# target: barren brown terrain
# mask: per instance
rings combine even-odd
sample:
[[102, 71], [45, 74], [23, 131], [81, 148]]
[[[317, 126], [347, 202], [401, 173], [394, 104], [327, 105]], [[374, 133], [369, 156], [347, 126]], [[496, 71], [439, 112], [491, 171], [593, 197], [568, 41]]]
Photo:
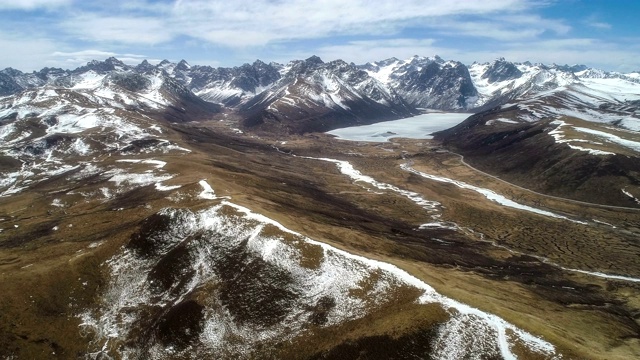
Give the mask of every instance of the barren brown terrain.
[[[55, 176], [22, 193], [0, 199], [0, 357], [8, 359], [54, 358], [69, 359], [88, 357], [94, 334], [84, 332], [79, 314], [86, 309], [97, 306], [108, 278], [105, 261], [143, 237], [145, 226], [162, 207], [202, 209], [207, 202], [194, 196], [203, 190], [197, 183], [204, 178], [220, 197], [229, 196], [236, 203], [275, 220], [294, 231], [348, 252], [395, 265], [433, 286], [439, 293], [500, 317], [555, 345], [564, 359], [639, 359], [640, 353], [640, 210], [581, 204], [531, 192], [472, 169], [436, 141], [395, 139], [387, 143], [361, 143], [336, 140], [324, 134], [294, 135], [283, 138], [257, 133], [242, 133], [233, 129], [234, 120], [222, 118], [216, 121], [182, 124], [163, 124], [164, 137], [192, 152], [155, 154], [148, 157], [168, 163], [162, 170], [176, 175], [164, 185], [183, 185], [171, 191], [157, 191], [152, 185], [140, 187], [104, 200], [83, 196], [109, 185], [97, 176], [74, 181], [71, 172]], [[391, 302], [362, 318], [331, 327], [318, 327], [286, 343], [268, 343], [251, 358], [304, 359], [375, 359], [402, 358], [407, 353], [428, 353], [435, 326], [449, 316], [440, 307], [417, 305], [414, 291], [400, 288]], [[430, 212], [403, 196], [353, 180], [341, 173], [334, 163], [311, 158], [346, 160], [362, 174], [441, 204]], [[408, 163], [416, 171], [459, 181], [492, 191], [518, 203], [558, 214], [562, 219], [502, 206], [477, 192], [448, 183], [430, 180], [401, 168]], [[197, 316], [201, 299], [194, 297], [191, 304], [162, 317], [157, 336], [179, 347], [170, 325], [198, 331], [198, 323], [182, 323]], [[251, 299], [233, 298], [228, 302], [241, 307], [237, 312], [260, 319], [266, 315], [253, 308]], [[318, 303], [313, 320], [322, 325], [323, 313], [331, 304]], [[314, 267], [315, 247], [305, 247], [305, 266]], [[440, 215], [436, 222], [457, 224], [457, 228], [419, 226], [435, 221], [432, 215]], [[539, 356], [520, 346], [518, 357], [533, 360]], [[129, 158], [126, 153], [112, 153], [103, 163]], [[55, 198], [65, 195], [63, 206], [51, 206]], [[245, 280], [234, 278], [238, 287], [247, 286]]]

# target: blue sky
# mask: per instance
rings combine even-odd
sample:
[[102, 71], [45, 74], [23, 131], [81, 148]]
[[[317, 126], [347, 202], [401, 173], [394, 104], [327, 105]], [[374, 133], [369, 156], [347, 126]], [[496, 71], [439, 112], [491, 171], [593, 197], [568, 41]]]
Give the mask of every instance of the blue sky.
[[0, 0], [0, 68], [9, 67], [30, 71], [46, 67], [74, 68], [92, 60], [114, 56], [132, 65], [146, 59], [154, 63], [165, 58], [174, 61], [185, 59], [193, 65], [234, 66], [257, 59], [281, 62], [317, 55], [326, 61], [340, 58], [348, 62], [363, 63], [392, 57], [407, 58], [413, 55], [431, 56], [436, 55], [466, 63], [490, 61], [501, 56], [508, 60], [566, 64], [580, 63], [609, 70], [627, 72], [640, 70], [640, 0], [328, 0], [305, 1], [299, 0], [156, 0], [121, 0], [103, 1], [81, 0]]

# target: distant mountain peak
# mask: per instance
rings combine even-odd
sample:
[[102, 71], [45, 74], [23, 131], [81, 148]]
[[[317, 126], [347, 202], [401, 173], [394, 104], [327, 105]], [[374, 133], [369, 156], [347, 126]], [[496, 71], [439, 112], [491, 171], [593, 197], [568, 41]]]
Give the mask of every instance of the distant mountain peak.
[[305, 60], [306, 63], [311, 64], [322, 64], [324, 63], [321, 58], [315, 55], [312, 55], [312, 56], [306, 59]]
[[389, 64], [391, 63], [401, 61], [397, 58], [395, 57], [391, 57], [389, 58], [381, 61], [378, 63], [384, 63]]
[[141, 72], [147, 72], [155, 69], [155, 66], [151, 64], [145, 59], [139, 64], [135, 66], [135, 70]]
[[8, 67], [3, 70], [0, 71], [0, 73], [5, 74], [11, 77], [18, 77], [23, 75], [25, 74], [21, 71], [10, 67]]
[[[268, 64], [259, 59], [236, 67], [191, 66], [185, 59], [175, 63], [166, 59], [154, 66], [146, 59], [136, 66], [128, 66], [113, 56], [102, 61], [94, 60], [74, 70], [46, 68], [28, 75], [10, 68], [1, 71], [0, 92], [8, 95], [46, 85], [72, 88], [90, 71], [95, 72], [88, 77], [104, 76], [108, 83], [133, 91], [151, 89], [145, 80], [133, 75], [161, 77], [170, 85], [175, 82], [207, 101], [239, 110], [264, 93], [277, 90], [284, 94], [290, 85], [300, 81], [307, 88], [300, 88], [298, 98], [318, 106], [309, 112], [320, 114], [324, 111], [344, 112], [357, 107], [354, 103], [348, 104], [345, 99], [367, 98], [381, 106], [393, 105], [397, 114], [410, 112], [410, 107], [439, 109], [448, 111], [473, 110], [499, 105], [524, 94], [535, 94], [543, 90], [550, 90], [588, 78], [616, 78], [640, 84], [639, 77], [587, 68], [583, 65], [550, 65], [509, 62], [503, 56], [482, 64], [477, 63], [467, 66], [457, 61], [444, 59], [438, 55], [427, 57], [416, 55], [404, 60], [394, 57], [359, 65], [336, 59], [326, 63], [318, 56], [314, 55], [304, 60], [293, 60], [285, 65], [272, 62]], [[113, 77], [111, 73], [124, 73], [119, 77]], [[383, 114], [389, 109], [378, 108]], [[512, 82], [524, 76], [523, 81]]]
[[104, 62], [105, 63], [117, 66], [125, 66], [125, 64], [123, 62], [116, 58], [112, 56], [112, 57], [107, 58]]
[[185, 71], [190, 69], [191, 67], [191, 66], [187, 61], [183, 59], [176, 65], [175, 69]]
[[493, 61], [482, 76], [483, 79], [487, 79], [489, 83], [499, 82], [519, 78], [523, 73], [512, 63], [507, 61], [502, 57]]

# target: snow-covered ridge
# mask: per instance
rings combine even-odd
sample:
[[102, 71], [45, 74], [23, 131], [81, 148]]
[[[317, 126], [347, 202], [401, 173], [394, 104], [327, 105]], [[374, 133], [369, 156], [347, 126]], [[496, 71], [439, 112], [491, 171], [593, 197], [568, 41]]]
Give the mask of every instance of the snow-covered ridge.
[[[243, 110], [245, 104], [253, 104], [254, 100], [268, 105], [267, 110], [276, 116], [303, 113], [311, 108], [321, 108], [340, 113], [355, 111], [349, 103], [371, 100], [390, 109], [391, 114], [409, 115], [418, 108], [429, 108], [445, 110], [473, 110], [560, 91], [579, 86], [612, 94], [617, 100], [622, 99], [630, 84], [640, 86], [640, 76], [636, 73], [622, 74], [577, 66], [565, 66], [509, 62], [502, 58], [490, 63], [476, 63], [466, 66], [459, 62], [435, 57], [414, 56], [403, 61], [395, 58], [359, 65], [349, 64], [341, 60], [324, 63], [317, 57], [292, 61], [285, 65], [260, 61], [231, 68], [217, 68], [188, 64], [185, 60], [175, 64], [166, 60], [155, 66], [145, 61], [133, 68], [113, 58], [102, 61], [93, 61], [75, 70], [47, 69], [31, 74], [25, 74], [13, 69], [4, 69], [2, 74], [14, 80], [5, 91], [10, 94], [24, 90], [46, 86], [62, 87], [79, 91], [89, 92], [98, 97], [130, 106], [140, 105], [158, 109], [168, 105], [170, 101], [160, 89], [159, 79], [166, 77], [192, 91], [204, 100]], [[136, 87], [137, 96], [132, 96], [131, 91], [121, 88], [114, 91], [114, 84]], [[141, 76], [150, 78], [150, 85], [139, 88]], [[631, 119], [623, 119], [623, 126], [630, 128], [634, 126]], [[121, 74], [126, 74], [128, 81], [121, 82]]]
[[[473, 81], [474, 85], [478, 91], [479, 96], [474, 106], [479, 107], [497, 98], [511, 99], [550, 90], [560, 89], [574, 83], [579, 82], [579, 80], [574, 74], [569, 72], [547, 67], [543, 65], [519, 64], [515, 64], [509, 63], [503, 60], [497, 60], [492, 63], [479, 64], [475, 63], [469, 66], [469, 72]], [[489, 76], [496, 68], [505, 67], [506, 64], [511, 65], [513, 69], [517, 69], [517, 72], [494, 77]]]
[[637, 110], [640, 99], [640, 84], [616, 78], [595, 79], [587, 78], [562, 87], [551, 88], [547, 91], [533, 93], [507, 105], [515, 105], [525, 112], [520, 112], [518, 119], [522, 121], [537, 121], [549, 117], [556, 118], [564, 116], [572, 117], [591, 122], [605, 123], [617, 128], [640, 132], [640, 114]]
[[568, 124], [563, 121], [559, 120], [555, 120], [550, 124], [558, 126], [553, 130], [548, 132], [554, 139], [556, 143], [565, 143], [571, 148], [575, 150], [584, 151], [590, 154], [595, 155], [615, 155], [615, 153], [611, 152], [588, 148], [582, 147], [584, 146], [575, 145], [576, 142], [588, 142], [587, 140], [579, 139], [566, 139], [562, 128]]
[[[422, 293], [414, 300], [420, 304], [438, 303], [449, 312], [451, 318], [440, 326], [437, 337], [433, 340], [434, 359], [447, 359], [454, 355], [459, 358], [481, 353], [499, 355], [506, 359], [517, 359], [513, 348], [517, 342], [546, 358], [559, 358], [553, 345], [493, 315], [440, 295], [429, 285], [391, 264], [348, 253], [290, 230], [276, 221], [226, 200], [220, 201], [213, 196], [208, 201], [218, 201], [217, 205], [197, 212], [181, 209], [165, 209], [158, 213], [170, 222], [169, 230], [151, 235], [161, 247], [157, 256], [164, 257], [177, 247], [184, 247], [191, 255], [184, 271], [192, 275], [187, 283], [176, 283], [166, 291], [158, 292], [148, 277], [158, 259], [151, 255], [139, 256], [134, 249], [125, 249], [108, 261], [107, 266], [111, 272], [111, 279], [103, 293], [104, 300], [102, 308], [81, 315], [83, 331], [91, 331], [96, 335], [95, 354], [112, 355], [119, 353], [124, 359], [150, 356], [160, 358], [191, 353], [212, 354], [224, 349], [228, 353], [247, 354], [252, 352], [254, 343], [266, 341], [285, 341], [303, 333], [308, 328], [307, 313], [320, 299], [331, 299], [332, 306], [327, 314], [327, 320], [320, 326], [329, 327], [351, 319], [359, 318], [392, 300], [390, 294], [404, 287], [416, 288]], [[219, 296], [215, 286], [207, 286], [220, 282], [219, 265], [227, 255], [239, 251], [245, 253], [249, 260], [263, 262], [276, 271], [287, 275], [287, 288], [299, 294], [278, 323], [267, 326], [249, 322], [239, 323]], [[145, 345], [149, 352], [137, 347], [133, 332], [141, 314], [151, 306], [176, 306], [204, 291], [214, 291], [207, 294], [209, 305], [204, 309], [202, 331], [197, 336], [198, 341], [185, 349], [166, 348], [156, 341]], [[305, 255], [301, 249], [310, 247], [319, 250], [318, 265], [304, 265]], [[204, 192], [213, 193], [209, 185], [201, 181]], [[365, 295], [361, 298], [354, 290], [364, 291]], [[467, 340], [471, 335], [476, 339], [470, 344]], [[118, 346], [128, 339], [128, 345]], [[372, 282], [365, 290], [363, 284]]]

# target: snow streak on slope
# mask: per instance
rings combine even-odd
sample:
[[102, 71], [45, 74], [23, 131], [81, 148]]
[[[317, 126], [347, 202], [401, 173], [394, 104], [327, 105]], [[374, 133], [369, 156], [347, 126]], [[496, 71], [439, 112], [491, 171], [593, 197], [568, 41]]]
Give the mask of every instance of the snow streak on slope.
[[582, 224], [588, 224], [585, 222], [574, 220], [558, 214], [548, 211], [517, 203], [491, 190], [474, 186], [463, 182], [439, 176], [428, 174], [414, 169], [408, 164], [403, 164], [399, 167], [404, 170], [420, 176], [424, 178], [440, 182], [449, 183], [463, 189], [471, 190], [480, 194], [487, 198], [489, 200], [497, 203], [503, 206], [525, 211], [549, 217], [566, 220]]
[[[621, 137], [609, 132], [576, 126], [571, 125], [564, 121], [556, 120], [550, 123], [558, 126], [553, 130], [547, 133], [554, 138], [556, 143], [566, 143], [572, 149], [588, 152], [593, 155], [614, 155], [617, 153], [589, 148], [578, 145], [576, 143], [587, 145], [592, 144], [603, 146], [612, 146], [625, 148], [636, 152], [640, 152], [640, 142], [629, 140]], [[578, 138], [565, 138], [565, 127], [578, 132], [590, 135], [604, 142], [590, 140]], [[607, 127], [602, 130], [618, 130]], [[633, 134], [630, 130], [628, 133]]]
[[609, 142], [611, 142], [625, 147], [640, 153], [640, 142], [633, 141], [625, 139], [607, 132], [591, 129], [580, 127], [574, 127], [574, 129], [580, 132], [591, 134], [604, 139]]
[[[156, 217], [166, 222], [157, 230], [139, 233], [125, 249], [108, 261], [107, 266], [111, 272], [111, 280], [104, 293], [101, 308], [81, 314], [83, 330], [96, 334], [93, 357], [118, 354], [125, 359], [140, 358], [161, 359], [169, 357], [198, 358], [223, 354], [230, 358], [250, 358], [259, 344], [287, 341], [309, 330], [309, 317], [320, 303], [327, 305], [323, 320], [314, 326], [329, 327], [362, 317], [393, 301], [393, 294], [399, 291], [418, 291], [412, 301], [422, 304], [439, 304], [450, 313], [450, 318], [440, 325], [433, 346], [435, 350], [434, 358], [473, 357], [481, 354], [516, 359], [514, 348], [516, 342], [546, 358], [556, 358], [554, 346], [497, 317], [440, 295], [432, 287], [393, 265], [345, 252], [292, 231], [272, 219], [223, 199], [212, 207], [196, 212], [184, 209], [163, 209]], [[155, 330], [145, 326], [145, 318], [157, 314], [165, 321], [169, 321], [168, 312], [188, 306], [204, 306], [195, 316], [202, 318], [202, 325], [185, 329], [174, 328], [175, 337], [190, 336], [189, 344], [176, 344], [173, 337], [164, 339], [162, 333], [147, 340], [138, 338], [141, 325], [147, 334]], [[172, 273], [169, 278], [155, 276], [161, 268]], [[246, 304], [240, 313], [235, 306], [238, 302]], [[264, 319], [262, 312], [263, 306], [271, 309]], [[201, 183], [205, 192], [211, 188]], [[140, 244], [146, 247], [143, 253], [139, 249]], [[170, 269], [161, 264], [174, 264]], [[247, 282], [237, 283], [241, 277]]]
[[[544, 216], [565, 220], [584, 225], [588, 225], [587, 222], [569, 218], [565, 216], [512, 201], [499, 194], [491, 190], [478, 187], [459, 181], [447, 178], [424, 173], [411, 168], [409, 164], [402, 164], [402, 169], [431, 180], [442, 182], [450, 183], [464, 189], [472, 190], [503, 206], [533, 213]], [[361, 181], [372, 185], [383, 190], [391, 190], [399, 194], [408, 198], [424, 208], [434, 210], [442, 205], [438, 202], [426, 200], [420, 194], [401, 189], [389, 184], [381, 183], [370, 177], [362, 174], [357, 170], [347, 161], [325, 158], [304, 157], [306, 158], [316, 160], [328, 161], [336, 164], [341, 172], [351, 178], [356, 182]], [[532, 254], [519, 252], [503, 246], [498, 246], [512, 252], [527, 255], [537, 258], [543, 262], [554, 266], [566, 271], [575, 272], [597, 277], [602, 278], [635, 282], [640, 282], [640, 279], [632, 277], [578, 269], [568, 268], [553, 262], [547, 258]], [[444, 223], [440, 222], [432, 222], [421, 225], [419, 229], [438, 228], [445, 228], [453, 230], [461, 230], [460, 226], [451, 222]], [[442, 214], [435, 214], [430, 216], [435, 219], [439, 218]], [[424, 207], [425, 202], [432, 204], [430, 207]], [[624, 189], [623, 192], [627, 193]]]
[[[401, 189], [393, 185], [380, 182], [369, 176], [364, 175], [353, 167], [353, 165], [346, 161], [328, 158], [323, 158], [303, 157], [309, 159], [331, 162], [336, 164], [341, 173], [348, 176], [350, 178], [355, 182], [362, 182], [373, 186], [381, 190], [389, 190], [407, 198], [423, 208], [430, 212], [435, 212], [441, 205], [439, 202], [425, 199], [422, 195], [411, 191]], [[434, 215], [434, 217], [438, 217], [440, 215]]]
[[[414, 169], [408, 164], [404, 164], [400, 166], [404, 170], [434, 181], [449, 183], [464, 189], [472, 190], [483, 195], [488, 199], [497, 203], [503, 206], [533, 213], [544, 216], [566, 220], [588, 226], [587, 222], [575, 220], [552, 212], [521, 204], [508, 199], [503, 196], [498, 194], [491, 190], [478, 187], [459, 181], [439, 176], [428, 174]], [[584, 270], [565, 267], [556, 263], [545, 257], [513, 250], [503, 245], [497, 246], [511, 252], [534, 257], [543, 262], [569, 272], [575, 272], [601, 278], [626, 281], [635, 282], [640, 282], [639, 278]], [[448, 228], [455, 230], [460, 229], [457, 225], [434, 223], [430, 223], [421, 225], [421, 228], [437, 227]], [[624, 189], [624, 193], [630, 195]]]
[[217, 198], [214, 191], [211, 186], [210, 186], [206, 180], [200, 180], [199, 183], [203, 190], [198, 196], [198, 197], [202, 199], [213, 200]]

